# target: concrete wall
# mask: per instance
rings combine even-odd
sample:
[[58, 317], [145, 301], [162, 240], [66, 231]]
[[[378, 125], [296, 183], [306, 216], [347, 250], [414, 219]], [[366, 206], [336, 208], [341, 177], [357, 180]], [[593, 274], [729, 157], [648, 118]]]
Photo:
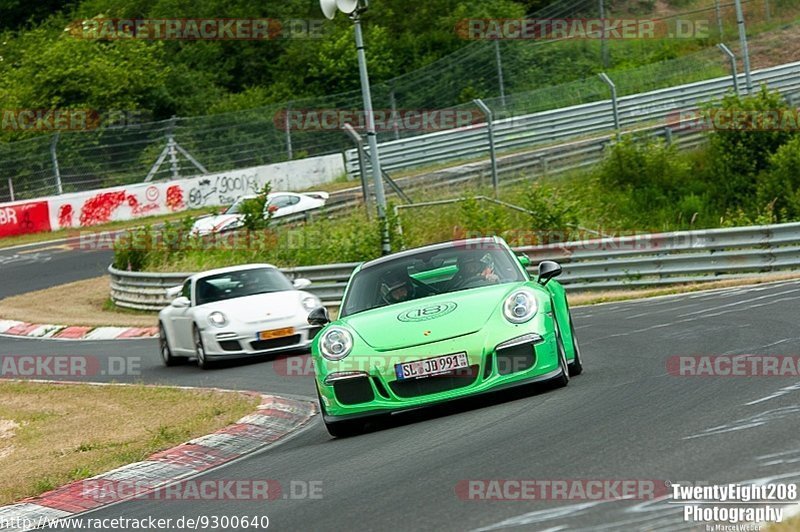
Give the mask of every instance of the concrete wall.
[[346, 172], [341, 154], [329, 155], [171, 181], [144, 183], [81, 192], [4, 204], [0, 204], [0, 237], [68, 228], [86, 227], [112, 221], [126, 220], [199, 208], [232, 204], [241, 195], [248, 194], [270, 182], [274, 191], [294, 191], [306, 189], [335, 180]]

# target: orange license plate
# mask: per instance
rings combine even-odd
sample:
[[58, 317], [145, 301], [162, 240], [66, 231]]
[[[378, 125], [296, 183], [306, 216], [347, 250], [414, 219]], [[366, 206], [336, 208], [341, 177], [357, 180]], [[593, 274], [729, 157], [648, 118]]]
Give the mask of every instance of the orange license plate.
[[259, 332], [257, 336], [259, 340], [268, 340], [283, 337], [289, 336], [294, 334], [294, 327], [288, 327], [286, 328], [276, 329], [272, 330], [264, 331]]

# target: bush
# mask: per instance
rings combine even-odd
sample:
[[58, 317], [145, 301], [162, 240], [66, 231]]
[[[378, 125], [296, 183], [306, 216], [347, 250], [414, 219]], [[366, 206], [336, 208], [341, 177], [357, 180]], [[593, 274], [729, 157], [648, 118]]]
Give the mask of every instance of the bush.
[[243, 216], [243, 228], [248, 231], [253, 232], [263, 230], [267, 228], [274, 212], [267, 208], [268, 196], [271, 190], [271, 183], [267, 182], [262, 188], [256, 191], [256, 197], [244, 200], [239, 210]]
[[562, 241], [568, 227], [573, 227], [577, 222], [576, 207], [574, 203], [558, 193], [556, 189], [540, 182], [535, 182], [524, 191], [521, 197], [521, 206], [530, 212], [530, 226], [537, 238], [535, 243], [545, 244], [554, 241]]
[[148, 263], [148, 254], [152, 244], [153, 233], [150, 226], [147, 225], [143, 227], [132, 229], [114, 241], [114, 260], [113, 264], [116, 269], [132, 271], [142, 271]]
[[[771, 159], [780, 147], [796, 137], [796, 132], [787, 130], [753, 131], [746, 121], [740, 124], [732, 124], [729, 128], [712, 130], [709, 136], [709, 156], [710, 164], [704, 177], [708, 183], [710, 195], [720, 209], [735, 209], [742, 207], [746, 211], [756, 211], [759, 205], [753, 201], [758, 187], [757, 183], [759, 174], [769, 169]], [[713, 114], [722, 111], [727, 112], [762, 113], [791, 110], [778, 92], [770, 92], [763, 86], [760, 91], [752, 95], [741, 97], [731, 94], [725, 96], [719, 106], [707, 105], [703, 110], [703, 117], [713, 123]]]
[[800, 137], [795, 137], [777, 150], [770, 160], [770, 169], [759, 175], [756, 197], [759, 205], [771, 204], [779, 215], [779, 219], [783, 221], [795, 220], [800, 218]]

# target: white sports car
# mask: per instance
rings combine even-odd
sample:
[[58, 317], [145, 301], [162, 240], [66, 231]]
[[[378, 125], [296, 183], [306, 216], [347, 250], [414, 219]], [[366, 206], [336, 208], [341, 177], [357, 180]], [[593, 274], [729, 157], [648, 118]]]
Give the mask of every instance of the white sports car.
[[[271, 193], [267, 196], [268, 200], [266, 207], [272, 214], [273, 219], [306, 211], [317, 209], [324, 206], [329, 196], [328, 192], [320, 191], [318, 192], [299, 193], [283, 192]], [[242, 203], [246, 200], [257, 197], [253, 195], [241, 196], [237, 201], [221, 214], [204, 216], [197, 219], [194, 224], [192, 230], [192, 234], [204, 235], [233, 230], [241, 227], [244, 216], [240, 213]]]
[[307, 321], [309, 311], [322, 305], [318, 297], [302, 290], [311, 284], [307, 279], [297, 279], [293, 282], [274, 266], [267, 264], [250, 264], [213, 270], [193, 275], [180, 286], [169, 289], [168, 294], [176, 299], [159, 312], [159, 344], [161, 356], [165, 365], [172, 366], [189, 357], [195, 357], [199, 366], [205, 369], [216, 360], [276, 353], [293, 350], [307, 350], [320, 327], [310, 327]]

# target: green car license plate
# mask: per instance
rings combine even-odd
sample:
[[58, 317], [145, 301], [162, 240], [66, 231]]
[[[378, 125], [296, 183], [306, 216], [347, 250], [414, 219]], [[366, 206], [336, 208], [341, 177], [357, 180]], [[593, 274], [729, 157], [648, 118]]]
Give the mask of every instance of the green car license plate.
[[397, 364], [395, 366], [397, 380], [403, 380], [427, 377], [460, 369], [467, 368], [469, 365], [466, 353], [456, 353], [415, 361]]

